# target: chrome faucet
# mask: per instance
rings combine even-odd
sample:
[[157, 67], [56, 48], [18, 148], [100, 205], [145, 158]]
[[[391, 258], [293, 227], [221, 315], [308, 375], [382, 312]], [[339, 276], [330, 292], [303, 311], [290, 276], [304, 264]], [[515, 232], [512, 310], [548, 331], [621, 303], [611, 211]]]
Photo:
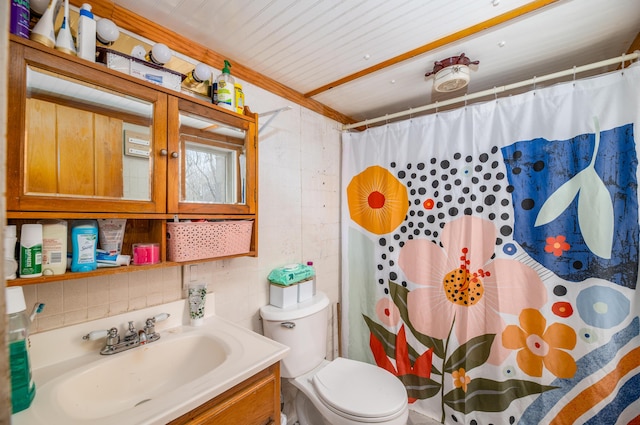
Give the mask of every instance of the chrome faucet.
[[105, 346], [100, 350], [100, 354], [105, 355], [115, 354], [138, 346], [158, 340], [161, 335], [155, 331], [155, 323], [161, 321], [165, 320], [171, 315], [167, 313], [162, 313], [145, 320], [144, 330], [136, 331], [133, 320], [128, 322], [128, 329], [123, 338], [121, 339], [117, 328], [113, 327], [108, 330], [100, 330], [91, 332], [83, 336], [83, 340], [94, 340], [106, 337]]

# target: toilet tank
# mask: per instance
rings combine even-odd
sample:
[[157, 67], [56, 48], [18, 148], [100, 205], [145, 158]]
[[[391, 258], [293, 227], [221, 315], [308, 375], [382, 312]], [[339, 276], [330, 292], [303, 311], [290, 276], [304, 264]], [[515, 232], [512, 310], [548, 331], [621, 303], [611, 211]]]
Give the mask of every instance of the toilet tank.
[[317, 294], [309, 300], [284, 309], [270, 305], [264, 306], [260, 310], [265, 336], [290, 347], [290, 352], [281, 362], [281, 376], [285, 378], [294, 378], [302, 375], [312, 370], [324, 360], [327, 349], [328, 307], [330, 303], [328, 298], [323, 292], [317, 292]]

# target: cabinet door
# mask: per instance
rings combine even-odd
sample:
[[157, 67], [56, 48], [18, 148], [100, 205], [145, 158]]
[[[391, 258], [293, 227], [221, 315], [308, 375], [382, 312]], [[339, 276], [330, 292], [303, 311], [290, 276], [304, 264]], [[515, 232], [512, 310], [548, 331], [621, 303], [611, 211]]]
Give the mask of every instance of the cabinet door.
[[77, 60], [64, 58], [12, 42], [11, 51], [9, 114], [7, 209], [11, 211], [53, 211], [150, 213], [165, 212], [166, 200], [166, 95], [102, 71], [93, 66], [85, 66]]
[[254, 214], [256, 210], [256, 135], [254, 118], [224, 113], [210, 106], [179, 98], [169, 97], [169, 119], [168, 123], [170, 156], [168, 164], [168, 213], [229, 214]]
[[279, 423], [280, 371], [279, 362], [267, 368], [245, 381], [189, 412], [171, 421], [168, 425], [263, 425]]

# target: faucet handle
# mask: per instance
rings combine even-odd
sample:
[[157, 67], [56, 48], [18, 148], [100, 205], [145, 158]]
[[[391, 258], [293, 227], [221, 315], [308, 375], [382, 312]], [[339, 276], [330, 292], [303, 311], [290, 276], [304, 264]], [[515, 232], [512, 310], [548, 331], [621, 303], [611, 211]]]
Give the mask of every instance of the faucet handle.
[[145, 328], [153, 328], [156, 322], [164, 321], [170, 317], [170, 314], [166, 313], [160, 313], [150, 318], [146, 319], [145, 324], [146, 324]]
[[91, 341], [107, 337], [107, 336], [109, 332], [108, 330], [96, 330], [98, 331], [93, 331], [87, 334], [82, 337], [83, 340], [91, 340]]
[[170, 314], [168, 313], [162, 313], [155, 315], [152, 319], [156, 322], [164, 321], [170, 317]]
[[147, 342], [152, 342], [159, 339], [160, 335], [155, 331], [155, 323], [168, 319], [171, 315], [167, 313], [161, 313], [150, 318], [146, 319], [145, 324], [144, 331], [147, 338]]

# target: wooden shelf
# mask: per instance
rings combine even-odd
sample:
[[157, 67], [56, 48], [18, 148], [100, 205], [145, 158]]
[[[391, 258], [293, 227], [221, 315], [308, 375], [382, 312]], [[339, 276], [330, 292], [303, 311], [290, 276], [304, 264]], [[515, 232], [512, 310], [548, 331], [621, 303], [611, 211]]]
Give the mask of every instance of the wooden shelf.
[[44, 276], [32, 278], [19, 278], [5, 281], [7, 286], [21, 286], [35, 284], [40, 284], [66, 280], [70, 280], [96, 277], [115, 274], [126, 273], [155, 269], [207, 262], [249, 256], [255, 257], [258, 254], [254, 251], [241, 254], [181, 262], [172, 262], [168, 261], [147, 265], [133, 265], [116, 267], [100, 268], [94, 271], [88, 272], [70, 272], [68, 269], [65, 274]]

